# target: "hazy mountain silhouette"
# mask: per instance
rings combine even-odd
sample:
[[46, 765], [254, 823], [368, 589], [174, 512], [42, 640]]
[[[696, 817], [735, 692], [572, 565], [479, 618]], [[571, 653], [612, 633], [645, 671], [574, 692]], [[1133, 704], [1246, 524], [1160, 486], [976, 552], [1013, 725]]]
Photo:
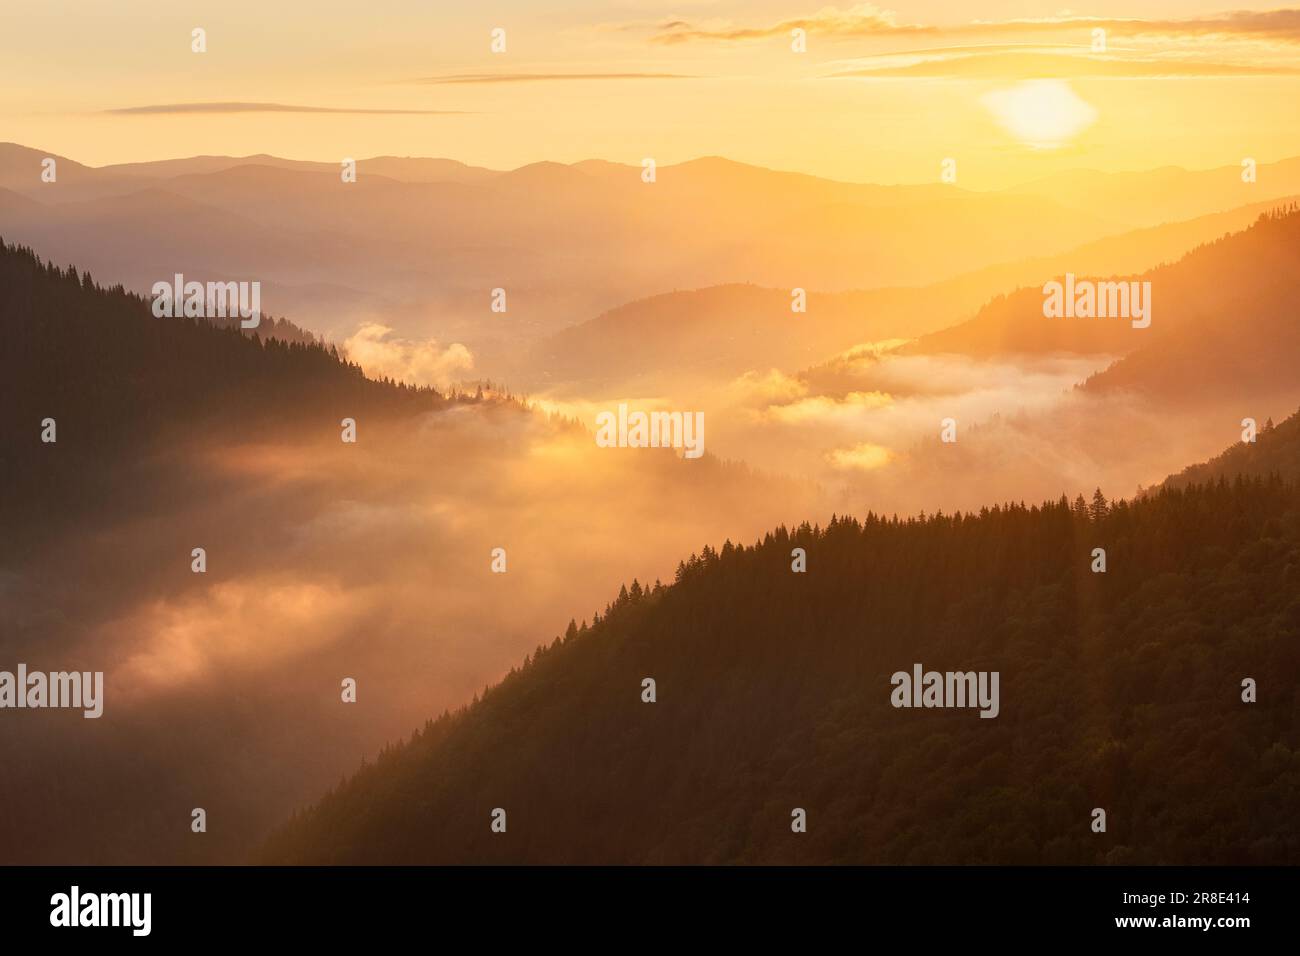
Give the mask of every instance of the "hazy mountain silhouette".
[[[929, 335], [914, 351], [943, 350], [982, 355], [1041, 350], [1044, 331], [1033, 316], [1018, 316], [1003, 304], [1005, 291], [1043, 282], [1071, 270], [1081, 276], [1138, 273], [1178, 259], [1197, 246], [1249, 225], [1277, 204], [1269, 202], [1108, 237], [1052, 257], [1038, 257], [990, 267], [928, 286], [827, 293], [809, 289], [806, 314], [791, 311], [791, 290], [734, 285], [668, 293], [632, 302], [555, 333], [538, 343], [511, 373], [511, 380], [532, 386], [627, 383], [641, 376], [653, 376], [659, 384], [691, 377], [733, 376], [752, 369], [804, 367], [860, 344]], [[1129, 344], [1120, 336], [1107, 336], [1103, 343], [1086, 336], [1077, 343], [1063, 340], [1078, 330], [1056, 329], [1051, 348], [1065, 342], [1072, 350], [1118, 350]]]
[[[105, 166], [100, 168], [104, 173], [123, 176], [166, 179], [180, 175], [213, 173], [241, 166], [267, 166], [298, 171], [324, 173], [339, 176], [340, 163], [288, 160], [264, 154], [242, 157], [209, 156]], [[448, 182], [472, 182], [498, 175], [498, 171], [469, 165], [455, 160], [436, 158], [381, 156], [356, 160], [359, 177], [377, 176], [392, 180], [413, 183]]]
[[[28, 193], [42, 200], [63, 201], [69, 191], [79, 200], [137, 190], [144, 186], [160, 184], [180, 176], [213, 174], [241, 167], [264, 167], [307, 173], [326, 173], [338, 177], [341, 168], [338, 162], [300, 161], [259, 154], [240, 157], [222, 156], [200, 156], [90, 167], [63, 156], [11, 143], [0, 143], [0, 187]], [[472, 182], [500, 174], [496, 171], [448, 159], [383, 156], [356, 160], [359, 177], [375, 176], [408, 183], [448, 182]], [[57, 160], [58, 185], [71, 189], [52, 190], [40, 178], [41, 162], [48, 157]]]
[[1087, 380], [1084, 387], [1093, 393], [1132, 391], [1158, 402], [1220, 402], [1249, 415], [1250, 403], [1274, 396], [1293, 396], [1300, 387], [1295, 368], [1300, 355], [1300, 323], [1296, 322], [1296, 305], [1300, 300], [1300, 206], [1293, 204], [1263, 217], [1251, 228], [1200, 248], [1176, 265], [1153, 271], [1149, 278], [1169, 321], [1150, 341], [1134, 338], [1141, 345], [1110, 367]]
[[[492, 362], [547, 334], [633, 300], [675, 289], [738, 283], [823, 292], [928, 284], [1002, 263], [1061, 252], [1150, 223], [1121, 205], [1068, 209], [1050, 192], [978, 192], [941, 184], [901, 186], [842, 183], [709, 158], [657, 168], [654, 184], [643, 182], [641, 168], [593, 161], [574, 164], [538, 163], [500, 173], [446, 161], [384, 157], [359, 161], [357, 183], [342, 184], [337, 164], [287, 161], [269, 157], [203, 157], [93, 169], [61, 158], [58, 183], [40, 182], [42, 151], [0, 145], [0, 186], [42, 204], [36, 211], [0, 203], [0, 229], [8, 236], [138, 291], [180, 267], [261, 281], [276, 311], [312, 315], [318, 332], [352, 333], [359, 321], [382, 313], [402, 333], [463, 340]], [[1199, 179], [1179, 187], [1166, 222], [1221, 209], [1223, 201], [1192, 188]], [[1284, 177], [1264, 174], [1250, 190], [1238, 181], [1235, 205], [1276, 195]], [[500, 286], [512, 294], [508, 320], [488, 311], [489, 291]], [[951, 240], [978, 235], [979, 242]]]
[[1126, 318], [1046, 318], [1042, 286], [1023, 288], [992, 301], [968, 322], [924, 336], [902, 349], [905, 354], [958, 354], [983, 357], [1064, 352], [1133, 355], [1089, 380], [1088, 389], [1138, 388], [1172, 395], [1201, 389], [1213, 383], [1274, 387], [1294, 380], [1287, 366], [1295, 355], [1297, 328], [1290, 318], [1300, 287], [1300, 214], [1293, 203], [1259, 215], [1251, 227], [1200, 245], [1175, 262], [1130, 275], [1076, 273], [1076, 280], [1151, 282], [1152, 312], [1151, 327], [1136, 330]]

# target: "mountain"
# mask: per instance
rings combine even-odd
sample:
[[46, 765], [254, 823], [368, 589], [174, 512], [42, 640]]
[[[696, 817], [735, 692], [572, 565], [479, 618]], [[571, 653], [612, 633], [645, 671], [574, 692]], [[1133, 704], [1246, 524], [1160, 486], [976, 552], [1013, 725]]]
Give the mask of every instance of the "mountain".
[[324, 235], [311, 239], [295, 224], [263, 221], [253, 209], [251, 215], [151, 187], [126, 195], [109, 195], [79, 202], [39, 203], [11, 191], [0, 192], [0, 233], [64, 262], [75, 262], [101, 279], [146, 294], [158, 280], [170, 280], [177, 271], [200, 281], [262, 281], [264, 306], [280, 314], [302, 284], [316, 281], [314, 270], [302, 270], [297, 264], [305, 243], [313, 244], [318, 267], [338, 267], [332, 276], [321, 276], [325, 282], [355, 281], [350, 270], [355, 254], [347, 243]]
[[1205, 484], [1222, 479], [1229, 480], [1239, 477], [1264, 478], [1276, 475], [1291, 477], [1300, 476], [1300, 412], [1296, 412], [1275, 427], [1271, 419], [1257, 423], [1258, 431], [1254, 442], [1242, 441], [1211, 460], [1191, 466], [1165, 480], [1161, 487], [1181, 488], [1196, 484]]
[[[86, 496], [89, 484], [106, 479], [112, 464], [196, 429], [214, 435], [248, 429], [264, 408], [312, 407], [328, 421], [367, 411], [379, 413], [404, 409], [407, 413], [440, 407], [446, 399], [435, 391], [367, 379], [361, 370], [293, 324], [267, 315], [256, 333], [241, 332], [236, 319], [155, 318], [149, 301], [120, 287], [101, 289], [89, 274], [43, 262], [30, 249], [0, 242], [0, 322], [6, 341], [0, 364], [9, 395], [0, 414], [0, 441], [8, 452], [1, 509], [14, 523], [34, 520], [49, 506], [49, 515], [67, 516]], [[38, 453], [43, 420], [53, 418], [62, 441], [55, 464]]]
[[[878, 185], [838, 182], [710, 158], [657, 167], [654, 183], [644, 182], [640, 167], [606, 163], [537, 163], [500, 173], [442, 161], [384, 157], [359, 161], [357, 182], [343, 183], [335, 162], [310, 163], [266, 157], [203, 157], [93, 169], [62, 158], [57, 182], [40, 182], [42, 151], [0, 145], [0, 186], [41, 205], [0, 204], [0, 233], [138, 291], [175, 271], [203, 271], [213, 278], [261, 280], [274, 311], [313, 317], [316, 332], [342, 338], [376, 317], [405, 336], [464, 342], [473, 350], [486, 374], [495, 375], [536, 339], [623, 304], [670, 290], [746, 283], [786, 290], [796, 287], [828, 293], [875, 287], [928, 284], [1004, 262], [1057, 253], [1133, 227], [1122, 213], [1069, 211], [1051, 196], [977, 192], [948, 185]], [[509, 291], [508, 314], [490, 312], [490, 292], [497, 287]], [[979, 242], [951, 241], [953, 236], [980, 236]]]
[[1022, 288], [993, 300], [971, 320], [921, 337], [902, 350], [906, 354], [958, 354], [979, 357], [1005, 356], [1010, 354], [1093, 353], [1130, 356], [1091, 379], [1088, 389], [1139, 388], [1172, 395], [1216, 382], [1277, 385], [1291, 380], [1286, 365], [1295, 355], [1297, 327], [1289, 316], [1300, 289], [1300, 214], [1295, 203], [1286, 203], [1258, 216], [1250, 227], [1202, 244], [1175, 261], [1136, 274], [1076, 275], [1076, 281], [1150, 282], [1152, 318], [1149, 328], [1134, 328], [1127, 318], [1045, 318], [1043, 287]]
[[923, 308], [924, 293], [907, 288], [835, 293], [807, 292], [807, 313], [793, 313], [791, 291], [748, 285], [727, 285], [666, 293], [623, 305], [544, 339], [512, 370], [510, 378], [530, 388], [594, 385], [659, 388], [684, 379], [718, 383], [749, 370], [805, 365], [864, 341], [899, 334], [901, 328], [921, 329], [941, 321], [942, 308]]
[[[337, 178], [341, 169], [340, 162], [299, 161], [261, 154], [240, 157], [208, 155], [91, 167], [60, 155], [11, 143], [0, 143], [0, 188], [11, 189], [43, 200], [60, 201], [70, 198], [86, 199], [119, 194], [162, 183], [180, 176], [209, 175], [243, 167], [262, 167], [302, 173], [329, 174]], [[370, 175], [410, 183], [453, 182], [474, 182], [500, 175], [498, 171], [472, 166], [450, 159], [383, 156], [356, 160], [359, 182]], [[42, 164], [46, 158], [55, 158], [58, 189], [41, 180]]]
[[[264, 154], [242, 157], [208, 156], [105, 166], [99, 169], [106, 175], [127, 175], [138, 178], [169, 179], [179, 175], [208, 174], [244, 166], [264, 166], [304, 172], [328, 173], [337, 177], [341, 169], [340, 163], [288, 160]], [[358, 180], [371, 176], [377, 176], [392, 180], [411, 183], [453, 182], [473, 182], [499, 175], [498, 171], [468, 165], [453, 159], [382, 156], [356, 160]]]
[[[601, 448], [578, 423], [542, 413], [488, 386], [470, 396], [376, 380], [282, 319], [245, 333], [230, 322], [155, 316], [146, 298], [41, 259], [28, 249], [0, 242], [0, 382], [0, 620], [0, 661], [104, 673], [103, 716], [23, 710], [0, 721], [0, 853], [6, 863], [137, 864], [234, 862], [244, 857], [285, 815], [435, 708], [455, 705], [500, 676], [531, 647], [538, 621], [562, 626], [573, 606], [591, 605], [623, 579], [669, 577], [678, 557], [700, 536], [720, 540], [821, 510], [814, 490], [705, 455], [686, 460], [671, 449]], [[209, 814], [209, 833], [192, 833], [190, 812], [197, 804]], [[339, 699], [345, 676], [361, 686], [360, 707]]]
[[[830, 293], [808, 290], [807, 313], [791, 311], [791, 290], [736, 285], [674, 291], [628, 303], [560, 331], [538, 342], [508, 377], [528, 389], [564, 385], [628, 385], [643, 377], [661, 383], [687, 377], [735, 376], [754, 369], [803, 367], [864, 343], [931, 335], [916, 348], [991, 354], [1004, 344], [1023, 349], [1040, 347], [1031, 336], [1040, 333], [1041, 323], [1001, 307], [1005, 292], [1073, 272], [1082, 276], [1138, 273], [1175, 260], [1197, 246], [1247, 226], [1277, 204], [1261, 203], [1185, 221], [1146, 228], [1099, 240], [1051, 257], [1039, 257], [992, 266], [929, 286]], [[1120, 350], [1127, 342], [1115, 335], [1106, 345]], [[979, 313], [980, 320], [962, 325], [970, 313]], [[1074, 347], [1095, 348], [1087, 339]]]
[[[265, 316], [256, 330], [240, 331], [237, 318], [156, 318], [151, 301], [118, 285], [110, 289], [97, 285], [89, 273], [43, 261], [30, 249], [0, 241], [0, 316], [8, 345], [3, 354], [4, 379], [15, 389], [9, 407], [23, 414], [60, 412], [83, 419], [96, 434], [128, 420], [137, 424], [165, 407], [170, 417], [185, 417], [190, 408], [208, 410], [246, 401], [256, 389], [258, 401], [289, 402], [301, 399], [305, 388], [315, 402], [331, 391], [367, 406], [388, 404], [430, 407], [442, 398], [435, 390], [368, 380], [357, 366], [341, 359], [336, 349], [318, 342], [293, 323]], [[146, 382], [139, 373], [151, 372]]]
[[[43, 163], [46, 159], [55, 159], [56, 171], [63, 184], [74, 189], [82, 189], [105, 178], [98, 170], [57, 154], [38, 150], [12, 143], [0, 143], [0, 189], [22, 192], [38, 192], [41, 188], [53, 185], [42, 181]], [[51, 192], [48, 188], [45, 191], [47, 198]]]
[[1300, 205], [1294, 203], [1262, 217], [1252, 228], [1202, 247], [1177, 264], [1153, 271], [1149, 276], [1157, 309], [1168, 318], [1159, 335], [1147, 340], [1133, 336], [1140, 346], [1084, 384], [1084, 389], [1094, 393], [1131, 392], [1157, 402], [1225, 403], [1248, 414], [1252, 403], [1268, 401], [1294, 407], [1297, 396], [1296, 362], [1300, 355], [1300, 324], [1295, 320], [1296, 303], [1300, 301]]
[[[260, 862], [301, 864], [562, 863], [1139, 863], [1154, 864], [1295, 863], [1300, 861], [1300, 827], [1292, 810], [1300, 794], [1300, 520], [1300, 486], [1292, 476], [1161, 490], [1137, 501], [1054, 502], [997, 506], [973, 514], [833, 519], [827, 527], [778, 528], [751, 547], [726, 544], [683, 562], [673, 585], [627, 588], [589, 624], [574, 624], [468, 706], [430, 721], [282, 826], [257, 856]], [[940, 671], [997, 671], [1001, 678], [998, 717], [982, 720], [974, 709], [912, 709], [891, 707], [892, 675], [917, 665]], [[1259, 681], [1259, 703], [1242, 702], [1242, 680]], [[1107, 573], [1091, 573], [1095, 547], [1107, 550]], [[791, 573], [795, 547], [807, 553], [807, 572]], [[1098, 806], [1108, 814], [1105, 834], [1089, 829]], [[806, 811], [807, 833], [790, 829], [794, 808]], [[497, 809], [506, 811], [506, 832], [490, 828]], [[654, 679], [656, 701], [643, 702], [644, 679]]]

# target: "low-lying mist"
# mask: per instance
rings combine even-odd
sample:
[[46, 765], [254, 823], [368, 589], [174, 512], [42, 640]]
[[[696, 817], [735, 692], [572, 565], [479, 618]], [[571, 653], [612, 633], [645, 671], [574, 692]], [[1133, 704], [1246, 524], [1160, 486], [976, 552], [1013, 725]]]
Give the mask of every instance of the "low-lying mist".
[[[148, 500], [103, 502], [90, 521], [10, 560], [0, 576], [0, 604], [10, 625], [0, 643], [4, 663], [37, 669], [105, 671], [105, 713], [97, 721], [64, 711], [13, 711], [5, 724], [0, 841], [12, 849], [7, 861], [98, 863], [236, 861], [272, 826], [394, 740], [499, 679], [534, 648], [605, 606], [625, 581], [671, 580], [678, 561], [705, 544], [754, 539], [773, 525], [820, 518], [812, 487], [761, 476], [714, 459], [684, 460], [671, 450], [603, 449], [572, 423], [488, 400], [399, 420], [359, 419], [357, 444], [345, 444], [333, 424], [303, 418], [240, 437], [204, 437], [168, 448], [145, 467], [154, 480], [124, 494]], [[207, 833], [190, 832], [191, 809], [207, 810]], [[206, 573], [191, 571], [192, 548], [206, 549]], [[342, 680], [357, 681], [356, 703], [341, 701]], [[505, 573], [492, 571], [495, 548], [504, 549]]]

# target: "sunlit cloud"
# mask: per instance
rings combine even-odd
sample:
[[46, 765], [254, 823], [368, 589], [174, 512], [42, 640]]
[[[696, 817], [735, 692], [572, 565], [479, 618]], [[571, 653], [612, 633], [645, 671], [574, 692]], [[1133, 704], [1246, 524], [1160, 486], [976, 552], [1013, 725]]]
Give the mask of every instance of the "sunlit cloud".
[[358, 364], [370, 377], [385, 377], [415, 385], [447, 386], [474, 367], [472, 353], [464, 345], [457, 343], [444, 347], [434, 340], [418, 341], [392, 337], [393, 329], [376, 323], [364, 323], [344, 344], [343, 348], [349, 358]]
[[871, 471], [885, 466], [893, 457], [893, 453], [886, 447], [870, 443], [862, 443], [850, 448], [836, 449], [829, 452], [826, 457], [833, 467], [843, 470]]
[[835, 7], [826, 7], [814, 14], [787, 18], [767, 26], [742, 26], [725, 23], [697, 23], [680, 19], [664, 21], [657, 24], [657, 32], [651, 38], [651, 42], [670, 45], [696, 41], [747, 41], [777, 36], [788, 37], [796, 27], [820, 35], [853, 38], [905, 33], [932, 33], [938, 31], [933, 27], [900, 24], [892, 11], [883, 10], [871, 4], [860, 4], [841, 11]]
[[698, 77], [686, 74], [643, 72], [622, 73], [511, 73], [489, 74], [461, 74], [414, 78], [397, 82], [430, 85], [468, 85], [547, 82], [556, 81], [604, 81], [672, 79], [694, 79]]
[[100, 639], [135, 646], [125, 656], [118, 685], [140, 694], [208, 679], [233, 668], [260, 667], [324, 647], [338, 639], [370, 606], [334, 584], [294, 580], [246, 579], [220, 582], [198, 595], [151, 601], [134, 610], [128, 618], [107, 625]]
[[750, 371], [732, 381], [727, 387], [727, 397], [738, 404], [764, 404], [772, 402], [788, 402], [801, 397], [807, 393], [808, 386], [796, 377], [791, 376], [776, 369], [771, 369], [765, 373]]
[[876, 78], [1009, 79], [1032, 78], [1170, 78], [1293, 75], [1300, 74], [1300, 68], [1283, 63], [1234, 63], [1180, 56], [1149, 56], [1101, 55], [1083, 52], [1078, 49], [1037, 49], [973, 48], [969, 51], [949, 51], [939, 54], [890, 54], [859, 60], [860, 66], [831, 74], [832, 78]]
[[1048, 35], [1070, 32], [1086, 37], [1094, 28], [1122, 37], [1157, 36], [1172, 38], [1201, 37], [1300, 42], [1300, 10], [1238, 11], [1181, 19], [1116, 18], [1066, 15], [1052, 17], [978, 21], [945, 25], [900, 23], [897, 14], [866, 3], [843, 9], [828, 6], [812, 14], [785, 18], [767, 25], [741, 25], [726, 21], [696, 21], [677, 19], [655, 23], [651, 43], [668, 44], [703, 41], [736, 42], [788, 36], [796, 27], [822, 37], [843, 38], [918, 35]]
[[787, 404], [770, 406], [764, 413], [764, 418], [784, 424], [798, 424], [833, 421], [852, 421], [860, 418], [863, 413], [889, 406], [893, 401], [891, 396], [882, 392], [853, 392], [842, 397], [816, 396], [806, 398]]
[[280, 113], [359, 114], [388, 115], [464, 115], [464, 111], [407, 109], [373, 109], [338, 107], [324, 107], [255, 102], [197, 102], [191, 103], [158, 104], [112, 109], [102, 112], [119, 115], [214, 114], [257, 113], [261, 112]]

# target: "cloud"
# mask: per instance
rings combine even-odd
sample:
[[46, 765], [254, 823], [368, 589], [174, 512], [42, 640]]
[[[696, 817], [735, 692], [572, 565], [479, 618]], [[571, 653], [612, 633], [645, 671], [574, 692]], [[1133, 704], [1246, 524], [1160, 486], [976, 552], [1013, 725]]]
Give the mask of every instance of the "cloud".
[[822, 395], [801, 398], [788, 404], [775, 404], [768, 407], [762, 417], [768, 421], [789, 424], [835, 423], [851, 425], [862, 420], [865, 414], [892, 405], [894, 400], [888, 393], [877, 391], [860, 391], [837, 397]]
[[368, 605], [333, 582], [259, 579], [220, 581], [202, 594], [157, 599], [101, 630], [97, 639], [130, 648], [115, 684], [134, 695], [206, 679], [221, 671], [229, 675], [233, 668], [264, 666], [323, 648], [343, 637], [365, 613]]
[[808, 391], [807, 385], [798, 379], [773, 368], [766, 373], [748, 371], [728, 384], [726, 388], [728, 398], [739, 405], [766, 404], [770, 402], [787, 402], [803, 397]]
[[1081, 52], [1076, 48], [1052, 50], [1017, 50], [972, 48], [969, 52], [953, 51], [940, 54], [891, 54], [861, 59], [863, 67], [834, 73], [831, 78], [939, 78], [943, 79], [1100, 78], [1165, 78], [1294, 75], [1300, 72], [1296, 66], [1262, 63], [1242, 64], [1185, 58], [1102, 55]]
[[507, 74], [462, 74], [416, 78], [397, 82], [436, 85], [523, 83], [554, 81], [596, 81], [662, 79], [695, 79], [699, 77], [686, 74], [660, 73], [529, 73]]
[[394, 109], [370, 109], [323, 107], [251, 102], [200, 102], [193, 103], [159, 104], [121, 108], [102, 111], [109, 114], [128, 115], [198, 114], [267, 112], [282, 113], [361, 114], [388, 115], [463, 115], [464, 111]]
[[868, 4], [861, 4], [842, 10], [834, 6], [800, 17], [790, 17], [769, 25], [738, 25], [727, 22], [699, 23], [681, 19], [659, 22], [650, 40], [661, 45], [701, 41], [738, 42], [788, 35], [795, 28], [803, 28], [811, 35], [836, 38], [850, 38], [925, 35], [1048, 35], [1069, 32], [1088, 36], [1093, 29], [1101, 28], [1111, 35], [1129, 37], [1156, 36], [1172, 38], [1207, 37], [1300, 43], [1300, 9], [1282, 9], [1270, 11], [1238, 11], [1184, 19], [1155, 19], [1066, 16], [980, 21], [947, 25], [899, 24], [896, 13]]
[[885, 355], [876, 360], [863, 356], [843, 361], [827, 370], [825, 382], [809, 377], [815, 394], [836, 395], [867, 391], [887, 392], [895, 398], [929, 396], [946, 401], [955, 396], [986, 392], [1005, 392], [1012, 397], [1016, 394], [1056, 394], [1071, 387], [1114, 360], [1114, 356], [1061, 354], [1036, 357], [1032, 359], [980, 360], [958, 355]]
[[899, 25], [893, 12], [880, 9], [871, 4], [860, 4], [843, 11], [833, 7], [826, 7], [814, 14], [786, 19], [768, 26], [699, 25], [683, 20], [664, 21], [656, 25], [658, 32], [651, 37], [651, 42], [669, 45], [697, 41], [745, 41], [779, 36], [788, 37], [793, 29], [800, 28], [812, 34], [846, 37], [862, 37], [895, 34], [938, 32], [932, 27]]
[[1100, 28], [1119, 36], [1144, 36], [1189, 37], [1218, 36], [1227, 38], [1269, 39], [1300, 43], [1300, 9], [1280, 9], [1271, 11], [1237, 11], [1183, 19], [1106, 18], [1096, 17], [1070, 16], [1035, 19], [1015, 19], [1001, 22], [973, 23], [950, 29], [944, 32], [1041, 32]]
[[831, 450], [826, 456], [827, 461], [834, 467], [841, 470], [852, 470], [871, 471], [882, 467], [889, 463], [894, 455], [887, 447], [870, 443], [862, 443], [849, 448]]
[[377, 323], [365, 323], [342, 346], [349, 359], [359, 364], [370, 377], [387, 377], [411, 384], [445, 386], [473, 368], [473, 355], [464, 345], [457, 343], [443, 348], [435, 340], [417, 341], [389, 337], [393, 330]]

